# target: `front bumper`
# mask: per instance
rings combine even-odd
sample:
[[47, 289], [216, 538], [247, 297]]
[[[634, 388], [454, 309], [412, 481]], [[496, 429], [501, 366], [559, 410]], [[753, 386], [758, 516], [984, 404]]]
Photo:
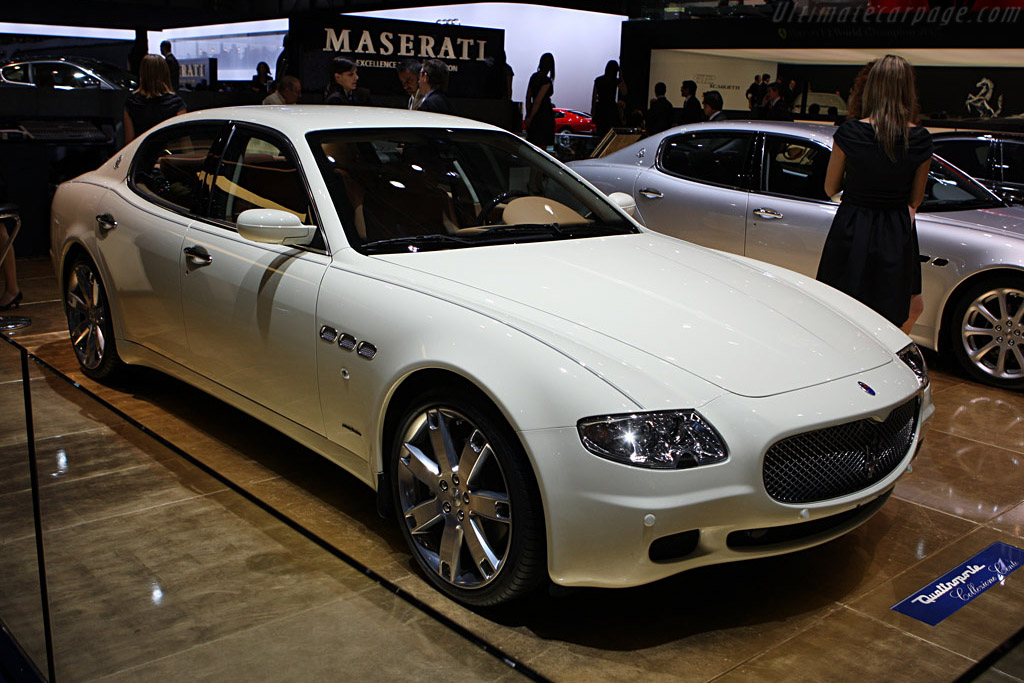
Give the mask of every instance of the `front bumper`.
[[[699, 410], [725, 439], [730, 455], [724, 463], [685, 470], [655, 471], [619, 464], [598, 457], [584, 450], [575, 427], [520, 432], [536, 470], [545, 508], [550, 578], [561, 585], [619, 587], [639, 585], [700, 566], [790, 552], [826, 542], [855, 528], [876, 513], [917, 452], [934, 410], [929, 387], [921, 390], [904, 367], [892, 363], [859, 375], [768, 398], [752, 398], [730, 395], [712, 401]], [[920, 410], [911, 447], [892, 471], [869, 487], [839, 498], [802, 504], [784, 504], [768, 496], [761, 477], [765, 452], [776, 442], [790, 436], [864, 418], [881, 419], [919, 393], [921, 397]], [[871, 396], [858, 386], [859, 381], [872, 386], [876, 393]]]

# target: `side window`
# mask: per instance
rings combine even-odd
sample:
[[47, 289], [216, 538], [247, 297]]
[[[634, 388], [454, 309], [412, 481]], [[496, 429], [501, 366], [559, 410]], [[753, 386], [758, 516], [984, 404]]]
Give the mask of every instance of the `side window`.
[[292, 155], [286, 146], [263, 134], [237, 129], [232, 136], [224, 152], [222, 160], [211, 190], [210, 218], [235, 223], [240, 213], [248, 209], [259, 208], [282, 210], [295, 214], [306, 226], [314, 223], [309, 196]]
[[935, 150], [937, 154], [973, 177], [978, 178], [988, 178], [987, 163], [989, 154], [990, 144], [988, 140], [955, 140], [943, 141], [935, 141]]
[[212, 145], [223, 127], [222, 123], [215, 123], [174, 126], [147, 137], [137, 152], [131, 173], [131, 185], [140, 195], [162, 203], [168, 203], [190, 212], [196, 212], [202, 195], [203, 166]]
[[16, 83], [23, 83], [27, 84], [31, 82], [29, 76], [29, 65], [14, 65], [16, 66], [4, 67], [2, 71], [3, 78], [8, 81]]
[[1003, 167], [1004, 179], [1006, 182], [1019, 183], [1024, 183], [1024, 143], [1010, 142], [1003, 142]]
[[668, 139], [662, 146], [659, 166], [668, 173], [703, 182], [732, 187], [743, 187], [753, 138], [752, 134], [736, 134], [725, 132], [681, 134]]
[[765, 190], [770, 193], [817, 201], [830, 201], [824, 190], [825, 178], [830, 154], [830, 150], [816, 143], [794, 138], [767, 136], [764, 164]]
[[69, 64], [63, 63], [40, 65], [37, 69], [45, 69], [49, 70], [53, 77], [53, 83], [55, 87], [75, 89], [95, 87], [99, 87], [99, 81], [95, 78], [86, 73], [79, 68]]

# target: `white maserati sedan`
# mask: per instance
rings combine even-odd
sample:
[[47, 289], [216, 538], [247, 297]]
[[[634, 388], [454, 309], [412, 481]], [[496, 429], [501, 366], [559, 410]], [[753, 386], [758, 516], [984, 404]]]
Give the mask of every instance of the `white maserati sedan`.
[[698, 566], [793, 551], [830, 540], [861, 524], [881, 507], [915, 455], [933, 409], [926, 367], [912, 340], [862, 305], [804, 276], [650, 232], [632, 221], [626, 197], [608, 199], [570, 170], [514, 135], [465, 119], [397, 110], [302, 106], [214, 109], [174, 118], [135, 141], [97, 170], [60, 185], [52, 205], [52, 255], [64, 297], [72, 345], [85, 375], [106, 380], [133, 363], [158, 368], [235, 405], [331, 459], [377, 490], [381, 512], [394, 514], [421, 570], [440, 589], [465, 604], [492, 605], [521, 596], [547, 580], [574, 586], [632, 586]]

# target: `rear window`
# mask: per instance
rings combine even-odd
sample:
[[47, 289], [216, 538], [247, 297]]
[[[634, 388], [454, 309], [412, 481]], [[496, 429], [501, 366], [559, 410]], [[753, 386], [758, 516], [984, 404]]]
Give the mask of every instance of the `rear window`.
[[142, 143], [136, 155], [131, 175], [131, 183], [136, 192], [159, 203], [166, 203], [189, 212], [197, 211], [200, 198], [204, 196], [202, 184], [206, 159], [212, 145], [220, 133], [223, 124], [215, 122], [174, 126], [149, 135]]

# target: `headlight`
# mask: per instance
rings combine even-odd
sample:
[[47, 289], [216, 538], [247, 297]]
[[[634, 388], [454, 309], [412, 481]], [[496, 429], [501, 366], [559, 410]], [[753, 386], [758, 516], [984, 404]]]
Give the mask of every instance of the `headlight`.
[[921, 386], [927, 386], [929, 382], [929, 377], [927, 367], [922, 354], [920, 350], [915, 343], [911, 343], [897, 354], [900, 359], [912, 370], [917, 377]]
[[588, 451], [602, 457], [625, 464], [656, 469], [681, 469], [716, 463], [726, 459], [727, 451], [724, 442], [711, 425], [694, 410], [644, 413], [587, 418], [579, 421], [578, 430], [583, 444]]

